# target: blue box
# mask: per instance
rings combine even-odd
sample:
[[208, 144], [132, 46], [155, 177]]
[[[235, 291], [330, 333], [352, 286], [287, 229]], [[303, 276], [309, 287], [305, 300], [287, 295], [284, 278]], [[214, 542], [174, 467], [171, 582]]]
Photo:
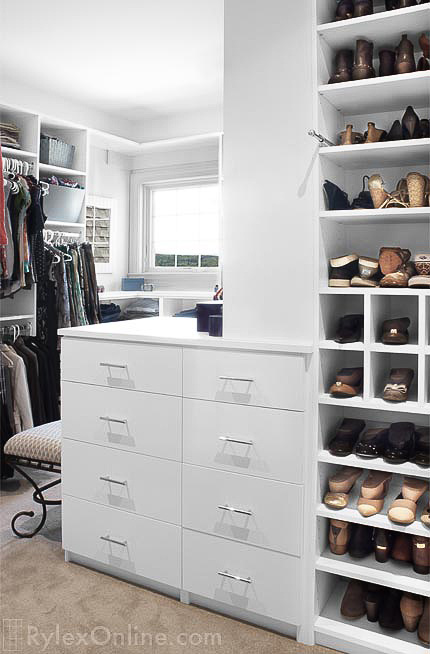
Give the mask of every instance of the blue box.
[[140, 277], [138, 278], [122, 278], [121, 287], [121, 291], [144, 291], [144, 277]]

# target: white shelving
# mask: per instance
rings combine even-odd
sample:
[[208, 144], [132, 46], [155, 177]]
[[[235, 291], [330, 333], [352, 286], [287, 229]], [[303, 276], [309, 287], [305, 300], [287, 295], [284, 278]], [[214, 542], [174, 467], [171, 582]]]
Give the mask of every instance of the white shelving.
[[381, 167], [398, 167], [400, 159], [403, 166], [429, 164], [430, 160], [430, 138], [408, 140], [367, 144], [343, 145], [338, 145], [321, 148], [320, 153], [321, 157], [339, 166], [342, 166], [350, 170]]
[[39, 169], [41, 173], [56, 175], [59, 175], [77, 177], [75, 176], [86, 177], [86, 172], [77, 170], [74, 169], [51, 165], [49, 164], [39, 163]]
[[386, 224], [390, 225], [410, 223], [411, 224], [428, 224], [430, 220], [430, 207], [424, 207], [422, 208], [388, 209], [351, 210], [339, 211], [321, 211], [320, 216], [321, 220], [352, 226], [357, 225]]
[[[351, 454], [344, 457], [333, 456], [328, 450], [320, 450], [318, 457], [319, 463], [324, 463], [341, 466], [349, 466], [371, 470], [387, 471], [396, 474], [407, 476], [411, 476], [423, 478], [429, 478], [430, 470], [427, 468], [423, 468], [413, 463], [409, 462], [401, 464], [391, 464], [384, 461], [382, 457], [371, 459], [365, 459], [360, 457], [355, 454]], [[429, 535], [430, 538], [430, 530]]]
[[410, 633], [403, 629], [397, 633], [382, 629], [379, 624], [370, 622], [364, 617], [354, 621], [345, 619], [340, 613], [340, 608], [343, 596], [346, 590], [347, 583], [343, 580], [337, 582], [322, 611], [321, 616], [317, 618], [315, 625], [316, 632], [322, 636], [321, 643], [329, 646], [330, 642], [347, 643], [350, 647], [355, 647], [354, 651], [359, 652], [361, 647], [363, 651], [368, 651], [371, 646], [379, 654], [423, 654], [427, 648], [420, 642], [416, 633]]
[[349, 578], [358, 579], [370, 583], [395, 588], [407, 592], [411, 592], [425, 596], [430, 596], [430, 576], [417, 574], [413, 569], [412, 564], [398, 561], [391, 559], [383, 564], [377, 562], [373, 554], [361, 559], [354, 559], [348, 553], [344, 555], [334, 555], [328, 547], [318, 559], [316, 565], [317, 570]]
[[[380, 173], [387, 191], [394, 190], [399, 180], [412, 170], [428, 174], [430, 159], [430, 138], [345, 146], [319, 146], [319, 199], [316, 239], [319, 255], [317, 312], [320, 318], [317, 331], [319, 386], [317, 430], [318, 446], [317, 460], [318, 490], [315, 509], [317, 526], [315, 567], [316, 637], [317, 643], [353, 654], [360, 651], [388, 654], [421, 654], [425, 649], [416, 634], [386, 632], [366, 619], [350, 622], [341, 617], [340, 608], [347, 580], [351, 578], [430, 596], [429, 576], [417, 575], [411, 567], [392, 560], [383, 565], [377, 563], [372, 555], [363, 560], [331, 554], [328, 545], [329, 520], [333, 518], [367, 526], [430, 537], [430, 530], [419, 520], [428, 500], [428, 492], [420, 499], [415, 522], [406, 526], [392, 523], [386, 513], [399, 492], [405, 475], [425, 479], [430, 479], [429, 470], [408, 462], [398, 465], [387, 463], [382, 458], [364, 459], [353, 453], [345, 457], [332, 456], [327, 448], [343, 418], [363, 419], [367, 429], [403, 421], [430, 427], [430, 289], [358, 288], [332, 288], [328, 286], [329, 258], [349, 253], [377, 257], [381, 247], [394, 245], [411, 249], [412, 257], [429, 246], [430, 208], [377, 209], [327, 211], [323, 188], [324, 180], [330, 180], [347, 193], [350, 202], [361, 192], [363, 176]], [[316, 131], [336, 144], [340, 132], [350, 123], [355, 131], [364, 132], [369, 121], [388, 131], [395, 120], [401, 120], [407, 106], [412, 105], [420, 118], [429, 118], [430, 71], [333, 84], [327, 83], [333, 71], [336, 51], [343, 48], [354, 50], [357, 39], [364, 38], [374, 43], [374, 67], [378, 73], [378, 49], [396, 46], [405, 32], [413, 42], [417, 59], [421, 54], [417, 39], [430, 21], [430, 6], [426, 4], [390, 12], [384, 11], [386, 3], [376, 0], [374, 15], [334, 22], [335, 3], [330, 0], [316, 0], [316, 86], [315, 93]], [[394, 473], [383, 510], [370, 518], [363, 517], [356, 508], [360, 488], [370, 469]], [[362, 468], [363, 473], [351, 492], [348, 507], [339, 511], [331, 509], [323, 503], [329, 477], [343, 466]], [[400, 403], [386, 402], [382, 397], [383, 388], [393, 367], [412, 367], [415, 374], [408, 401]], [[329, 391], [341, 367], [364, 367], [363, 391], [358, 397], [341, 399], [330, 396]], [[409, 343], [403, 346], [386, 345], [381, 342], [383, 320], [410, 316]], [[334, 340], [339, 320], [344, 314], [364, 315], [364, 327], [359, 342], [339, 345]]]

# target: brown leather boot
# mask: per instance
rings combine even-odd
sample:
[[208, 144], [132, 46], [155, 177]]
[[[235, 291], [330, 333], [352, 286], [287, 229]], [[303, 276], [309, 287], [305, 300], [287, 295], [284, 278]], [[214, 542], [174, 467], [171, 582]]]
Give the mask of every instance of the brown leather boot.
[[420, 596], [405, 592], [402, 597], [400, 604], [401, 613], [405, 629], [409, 632], [412, 633], [416, 631], [417, 627], [424, 610], [424, 600]]
[[426, 644], [430, 644], [430, 598], [426, 598], [424, 605], [424, 610], [418, 626], [418, 636], [421, 641]]
[[355, 60], [352, 72], [352, 78], [354, 81], [376, 77], [376, 74], [373, 65], [373, 43], [363, 39], [359, 39], [356, 43], [356, 49]]
[[411, 41], [407, 38], [407, 34], [403, 34], [401, 40], [397, 49], [397, 55], [395, 64], [394, 69], [395, 74], [401, 74], [415, 72], [416, 70], [416, 65], [414, 55], [414, 47]]
[[399, 8], [399, 0], [385, 0], [385, 4], [386, 10], [387, 11], [395, 10]]
[[415, 6], [418, 4], [416, 0], [399, 0], [398, 4], [398, 8], [405, 8], [413, 6]]
[[422, 50], [423, 54], [423, 56], [427, 59], [429, 59], [430, 55], [430, 44], [429, 37], [427, 33], [422, 33], [419, 39], [419, 44]]
[[353, 50], [344, 49], [337, 52], [335, 59], [335, 71], [329, 80], [329, 84], [342, 82], [351, 81], [352, 77], [353, 57]]
[[338, 21], [347, 19], [351, 19], [354, 15], [354, 4], [353, 0], [340, 0], [337, 6], [335, 20]]
[[430, 539], [422, 536], [414, 535], [412, 537], [412, 558], [414, 571], [418, 574], [428, 575], [430, 571]]
[[354, 17], [359, 17], [374, 14], [373, 0], [356, 0], [355, 3], [354, 13]]
[[340, 144], [345, 145], [360, 144], [364, 142], [364, 138], [362, 134], [358, 132], [353, 132], [353, 124], [347, 124], [345, 130], [340, 133]]
[[379, 69], [379, 76], [389, 76], [394, 74], [394, 69], [396, 57], [395, 51], [388, 49], [383, 49], [379, 51], [379, 58], [380, 62]]
[[364, 135], [365, 139], [365, 143], [374, 143], [379, 142], [385, 139], [386, 135], [386, 131], [381, 129], [376, 128], [375, 123], [371, 122], [368, 122], [368, 129]]

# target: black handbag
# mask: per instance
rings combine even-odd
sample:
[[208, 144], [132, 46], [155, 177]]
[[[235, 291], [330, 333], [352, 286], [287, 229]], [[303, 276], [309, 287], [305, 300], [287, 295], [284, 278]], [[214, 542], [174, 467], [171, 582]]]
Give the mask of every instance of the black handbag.
[[347, 193], [341, 190], [337, 185], [333, 183], [326, 179], [323, 187], [324, 189], [328, 207], [328, 210], [343, 210], [351, 208], [349, 202]]
[[365, 191], [365, 183], [369, 180], [369, 176], [365, 175], [363, 178], [363, 183], [362, 190], [359, 194], [358, 197], [353, 200], [351, 207], [353, 209], [373, 209], [374, 205], [369, 191]]

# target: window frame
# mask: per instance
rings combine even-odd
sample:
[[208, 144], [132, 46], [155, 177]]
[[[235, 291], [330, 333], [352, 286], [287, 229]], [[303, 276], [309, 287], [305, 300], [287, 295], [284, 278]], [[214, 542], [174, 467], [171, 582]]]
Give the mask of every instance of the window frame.
[[[169, 180], [157, 181], [142, 184], [143, 232], [143, 249], [144, 273], [159, 274], [167, 273], [170, 274], [195, 274], [200, 275], [213, 274], [218, 274], [220, 270], [220, 265], [212, 267], [160, 266], [155, 266], [155, 254], [153, 244], [153, 231], [154, 233], [152, 210], [152, 194], [154, 190], [162, 189], [198, 186], [202, 186], [212, 184], [219, 186], [219, 179], [218, 175], [210, 175], [210, 176], [186, 178], [175, 180]], [[218, 215], [221, 224], [221, 215], [220, 211]], [[219, 262], [222, 255], [219, 254]]]

